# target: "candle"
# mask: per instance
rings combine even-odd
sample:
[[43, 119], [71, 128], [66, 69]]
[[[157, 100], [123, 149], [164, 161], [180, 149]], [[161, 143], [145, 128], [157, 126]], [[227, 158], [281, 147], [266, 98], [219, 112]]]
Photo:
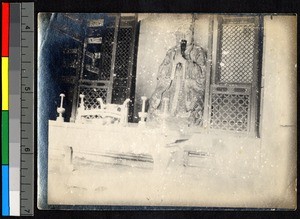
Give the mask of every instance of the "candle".
[[145, 110], [145, 105], [147, 104], [145, 104], [147, 97], [145, 96], [143, 96], [141, 97], [142, 101], [142, 111], [144, 114]]
[[60, 108], [64, 107], [63, 106], [63, 98], [66, 96], [64, 94], [60, 94], [61, 99]]

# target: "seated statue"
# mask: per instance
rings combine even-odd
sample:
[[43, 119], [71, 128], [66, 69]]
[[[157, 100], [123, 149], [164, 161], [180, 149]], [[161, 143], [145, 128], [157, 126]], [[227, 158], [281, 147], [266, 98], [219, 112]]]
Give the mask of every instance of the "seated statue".
[[168, 104], [167, 109], [170, 121], [174, 123], [183, 121], [185, 123], [189, 126], [195, 125], [196, 126], [202, 126], [203, 118], [205, 82], [206, 68], [205, 70], [206, 60], [206, 52], [201, 47], [196, 45], [193, 41], [193, 32], [190, 27], [187, 31], [180, 29], [175, 33], [176, 39], [176, 46], [170, 49], [167, 53], [164, 60], [160, 66], [157, 76], [157, 83], [156, 88], [149, 101], [149, 108], [148, 112], [150, 121], [154, 120], [162, 114], [164, 102], [164, 99], [168, 98]]

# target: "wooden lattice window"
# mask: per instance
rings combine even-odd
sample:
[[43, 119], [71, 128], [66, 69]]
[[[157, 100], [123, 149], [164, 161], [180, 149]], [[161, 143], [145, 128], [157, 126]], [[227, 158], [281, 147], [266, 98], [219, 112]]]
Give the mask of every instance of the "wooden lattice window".
[[[77, 113], [77, 109], [79, 105], [79, 94], [85, 95], [84, 102], [86, 109], [92, 109], [99, 108], [99, 103], [96, 99], [101, 97], [105, 103], [122, 104], [128, 98], [132, 98], [133, 89], [134, 71], [134, 49], [137, 24], [137, 17], [132, 15], [122, 16], [119, 14], [92, 14], [92, 16], [83, 16], [81, 24], [84, 30], [79, 40], [83, 46], [77, 50], [80, 55], [74, 54], [69, 54], [73, 49], [67, 48], [64, 57], [64, 64], [70, 70], [66, 71], [72, 73], [73, 79], [68, 76], [67, 80], [72, 82], [74, 87], [71, 120], [74, 121]], [[71, 68], [75, 68], [74, 73], [70, 71]], [[128, 113], [131, 115], [131, 111]]]
[[260, 47], [259, 40], [261, 28], [258, 16], [244, 16], [240, 17], [234, 16], [221, 16], [214, 20], [214, 39], [213, 47], [214, 53], [211, 85], [209, 90], [210, 94], [209, 103], [209, 125], [211, 130], [217, 130], [235, 132], [249, 134], [253, 134], [257, 133], [258, 121], [258, 105], [260, 89], [259, 84], [260, 66], [259, 68]]

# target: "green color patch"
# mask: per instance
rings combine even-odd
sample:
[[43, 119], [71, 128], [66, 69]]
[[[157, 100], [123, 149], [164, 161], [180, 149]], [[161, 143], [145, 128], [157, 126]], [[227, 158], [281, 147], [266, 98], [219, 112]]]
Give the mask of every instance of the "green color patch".
[[9, 111], [2, 111], [2, 131], [1, 135], [2, 133], [1, 139], [2, 137], [2, 164], [8, 165], [9, 161]]

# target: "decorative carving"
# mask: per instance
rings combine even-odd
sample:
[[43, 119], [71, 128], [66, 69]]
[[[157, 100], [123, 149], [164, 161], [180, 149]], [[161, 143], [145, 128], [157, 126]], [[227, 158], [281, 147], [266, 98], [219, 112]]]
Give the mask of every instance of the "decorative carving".
[[85, 107], [84, 100], [85, 95], [81, 94], [79, 95], [80, 99], [80, 105], [78, 108], [78, 112], [76, 120], [76, 122], [81, 123], [95, 123], [103, 125], [115, 124], [126, 125], [128, 124], [128, 104], [130, 101], [130, 99], [126, 99], [123, 103], [122, 105], [116, 104], [105, 104], [102, 98], [96, 98], [96, 99], [99, 104], [100, 105], [96, 108], [91, 108]]

